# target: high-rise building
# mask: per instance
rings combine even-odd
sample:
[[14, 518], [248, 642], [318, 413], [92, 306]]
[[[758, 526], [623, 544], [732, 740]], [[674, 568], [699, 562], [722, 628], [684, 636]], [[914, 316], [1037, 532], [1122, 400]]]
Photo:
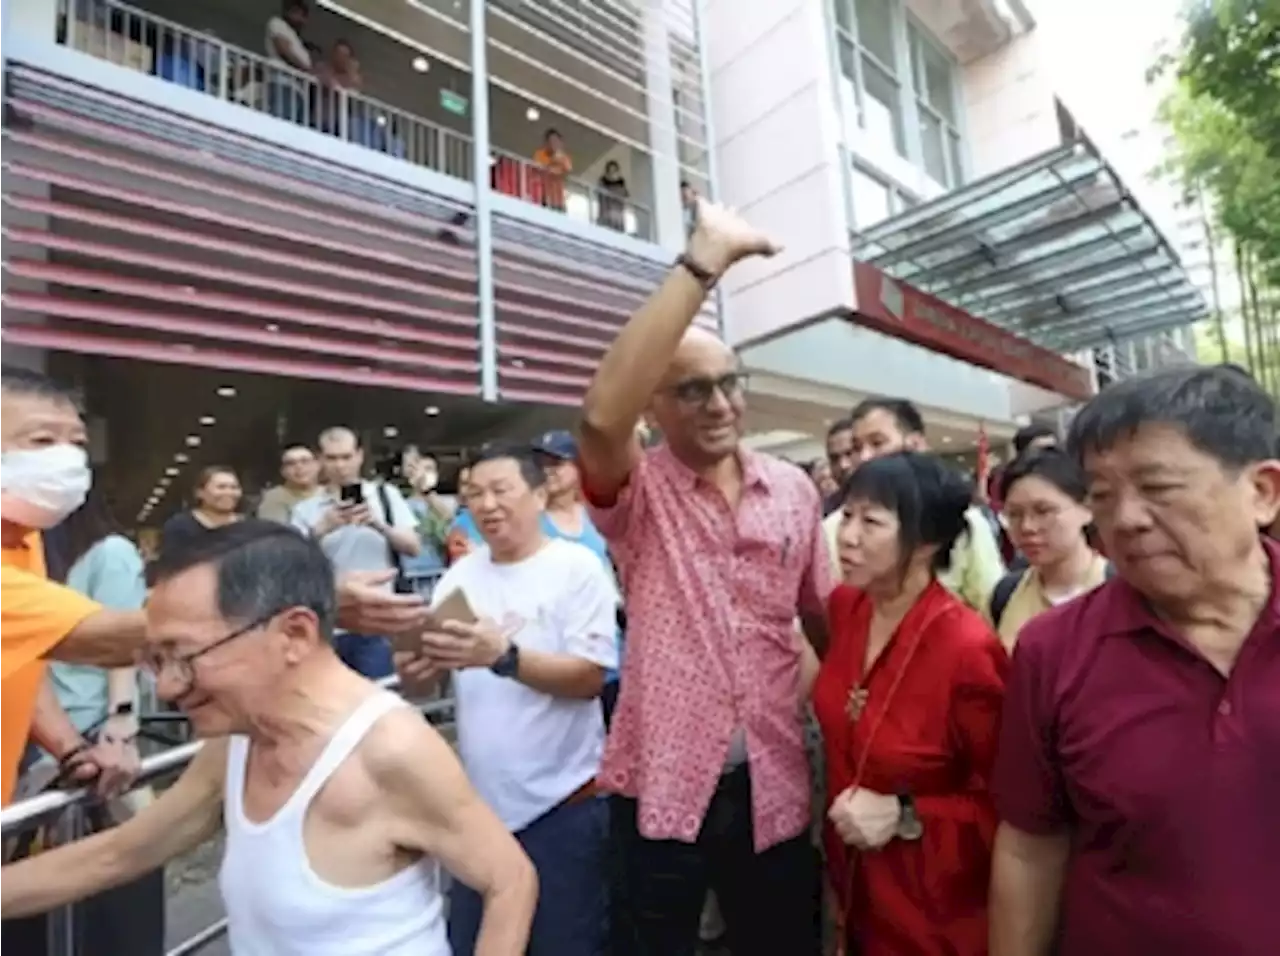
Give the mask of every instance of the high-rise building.
[[1083, 399], [1106, 378], [1134, 370], [1134, 345], [1153, 362], [1179, 357], [1170, 337], [1205, 309], [1167, 243], [1038, 69], [1046, 40], [1016, 0], [317, 0], [5, 0], [4, 355], [79, 382], [94, 413], [94, 454], [118, 503], [147, 523], [173, 507], [197, 465], [231, 459], [253, 480], [273, 478], [276, 446], [341, 421], [360, 429], [376, 455], [408, 440], [440, 449], [567, 424], [610, 338], [666, 271], [686, 236], [685, 188], [734, 204], [788, 246], [778, 258], [736, 269], [699, 321], [723, 329], [754, 374], [750, 426], [758, 443], [799, 455], [861, 395], [892, 392], [919, 402], [939, 444], [973, 445], [981, 424], [996, 442], [1024, 416]]
[[[997, 442], [1025, 417], [1076, 402], [1107, 381], [1167, 361], [1187, 361], [1180, 330], [1204, 315], [1205, 306], [1166, 236], [1072, 108], [1054, 68], [1055, 37], [1020, 2], [993, 0], [723, 0], [707, 4], [706, 25], [716, 166], [723, 198], [775, 233], [787, 251], [732, 275], [726, 283], [727, 322], [753, 374], [753, 407], [769, 417], [766, 445], [800, 455], [822, 424], [869, 393], [905, 395], [923, 407], [940, 443], [973, 444], [981, 424]], [[805, 415], [800, 428], [783, 424]]]

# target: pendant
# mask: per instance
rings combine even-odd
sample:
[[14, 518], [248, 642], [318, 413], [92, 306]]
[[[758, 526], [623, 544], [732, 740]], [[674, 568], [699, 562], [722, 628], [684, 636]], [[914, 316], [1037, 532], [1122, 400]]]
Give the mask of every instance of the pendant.
[[861, 716], [866, 705], [868, 697], [868, 691], [864, 688], [860, 686], [856, 686], [850, 690], [846, 707], [847, 714], [851, 722], [857, 722]]

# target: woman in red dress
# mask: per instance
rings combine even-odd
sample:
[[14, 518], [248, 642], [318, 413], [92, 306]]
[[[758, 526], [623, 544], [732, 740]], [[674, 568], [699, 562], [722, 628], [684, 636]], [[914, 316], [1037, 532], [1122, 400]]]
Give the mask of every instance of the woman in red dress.
[[987, 953], [987, 898], [996, 816], [988, 791], [1007, 667], [1007, 654], [984, 620], [936, 581], [965, 525], [971, 494], [965, 482], [934, 456], [905, 452], [866, 462], [850, 477], [844, 490], [844, 517], [837, 541], [843, 581], [830, 598], [831, 643], [814, 685], [813, 702], [824, 737], [829, 808], [825, 837], [828, 874], [841, 917], [841, 942], [854, 956], [980, 956]]

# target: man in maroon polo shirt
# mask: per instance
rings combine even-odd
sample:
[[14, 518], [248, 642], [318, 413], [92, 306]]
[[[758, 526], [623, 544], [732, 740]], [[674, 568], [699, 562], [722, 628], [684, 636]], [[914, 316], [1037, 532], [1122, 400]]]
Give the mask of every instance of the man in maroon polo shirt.
[[991, 906], [992, 956], [1273, 956], [1280, 951], [1280, 545], [1258, 534], [1280, 512], [1280, 461], [1275, 460], [1276, 407], [1256, 382], [1229, 369], [1191, 367], [1114, 384], [1090, 402], [1072, 423], [1068, 444], [1087, 470], [1096, 527], [1118, 576], [1100, 588], [1025, 625], [1014, 655], [994, 784], [1001, 824], [996, 843]]

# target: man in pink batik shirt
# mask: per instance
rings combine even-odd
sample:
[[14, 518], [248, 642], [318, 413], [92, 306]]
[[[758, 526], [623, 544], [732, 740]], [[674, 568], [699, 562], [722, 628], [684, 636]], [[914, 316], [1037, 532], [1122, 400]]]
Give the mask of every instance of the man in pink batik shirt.
[[[580, 447], [585, 494], [619, 567], [628, 615], [628, 646], [617, 709], [599, 780], [612, 797], [612, 826], [618, 861], [614, 956], [692, 956], [697, 945], [699, 916], [709, 886], [717, 893], [734, 956], [815, 956], [820, 950], [819, 877], [816, 853], [810, 841], [810, 783], [801, 711], [816, 655], [794, 626], [798, 614], [819, 648], [825, 637], [824, 603], [832, 586], [818, 494], [799, 468], [740, 446], [746, 380], [731, 349], [709, 332], [690, 327], [713, 283], [739, 259], [776, 251], [766, 238], [726, 209], [704, 203], [687, 249], [659, 289], [628, 322], [602, 361], [585, 401]], [[642, 414], [659, 427], [665, 442], [643, 451], [635, 431]]]

